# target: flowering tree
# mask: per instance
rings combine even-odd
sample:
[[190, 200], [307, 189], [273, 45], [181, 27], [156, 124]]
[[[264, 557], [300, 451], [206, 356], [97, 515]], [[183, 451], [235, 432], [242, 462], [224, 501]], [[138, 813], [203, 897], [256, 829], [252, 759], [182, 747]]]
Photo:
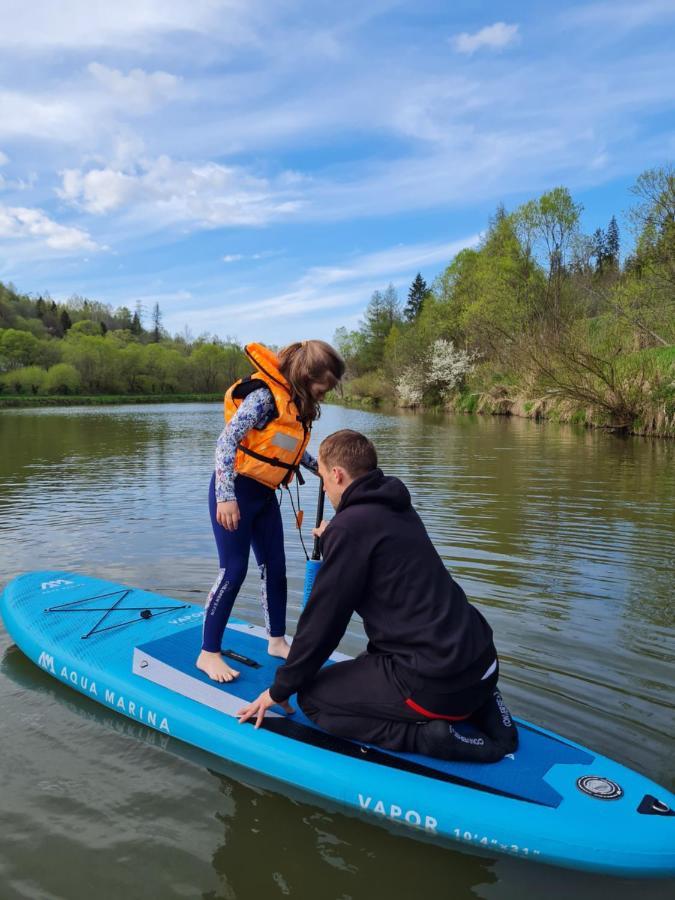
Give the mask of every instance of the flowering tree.
[[455, 347], [452, 341], [440, 338], [434, 341], [428, 355], [428, 368], [426, 380], [430, 387], [436, 388], [443, 399], [447, 399], [451, 392], [460, 384], [464, 377], [472, 371], [475, 360], [475, 356], [464, 350]]
[[403, 373], [396, 383], [395, 388], [399, 406], [410, 408], [416, 407], [421, 404], [423, 397], [423, 374], [419, 368], [415, 367], [408, 367]]
[[447, 400], [452, 392], [473, 369], [476, 357], [472, 354], [455, 347], [452, 341], [440, 338], [434, 341], [425, 355], [422, 364], [406, 368], [396, 383], [396, 391], [399, 404], [404, 407], [416, 407], [421, 405], [425, 392], [430, 391], [436, 392], [442, 400]]

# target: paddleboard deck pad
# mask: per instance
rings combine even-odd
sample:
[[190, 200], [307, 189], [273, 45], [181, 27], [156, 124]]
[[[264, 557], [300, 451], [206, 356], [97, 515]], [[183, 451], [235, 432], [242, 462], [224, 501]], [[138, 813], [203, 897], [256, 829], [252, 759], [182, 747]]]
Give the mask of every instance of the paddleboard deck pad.
[[226, 629], [221, 649], [229, 663], [241, 673], [236, 681], [220, 685], [211, 680], [193, 665], [201, 647], [203, 608], [170, 598], [78, 574], [48, 571], [29, 573], [10, 582], [0, 598], [0, 610], [7, 630], [20, 649], [44, 671], [101, 704], [176, 739], [372, 817], [400, 823], [415, 832], [498, 853], [572, 867], [630, 876], [675, 875], [675, 798], [664, 788], [618, 763], [533, 724], [518, 719], [520, 742], [517, 752], [494, 764], [447, 762], [413, 754], [391, 752], [330, 735], [315, 726], [290, 699], [296, 711], [292, 717], [269, 711], [260, 730], [238, 723], [235, 713], [270, 685], [280, 660], [268, 656], [266, 635], [262, 628], [233, 619]]

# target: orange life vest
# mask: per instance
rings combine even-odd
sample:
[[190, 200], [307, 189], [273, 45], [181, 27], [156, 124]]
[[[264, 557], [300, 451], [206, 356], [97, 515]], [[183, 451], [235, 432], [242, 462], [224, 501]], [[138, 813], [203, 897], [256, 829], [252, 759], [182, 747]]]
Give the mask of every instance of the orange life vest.
[[238, 445], [234, 464], [235, 472], [252, 478], [274, 489], [283, 484], [289, 484], [299, 468], [299, 464], [310, 437], [310, 429], [300, 421], [298, 408], [293, 400], [290, 385], [279, 370], [277, 356], [261, 344], [253, 343], [245, 346], [245, 352], [257, 370], [253, 374], [234, 383], [225, 394], [224, 403], [225, 421], [229, 422], [243, 400], [248, 394], [264, 385], [268, 387], [273, 396], [276, 408], [276, 415], [267, 425], [260, 429], [254, 428], [247, 433]]

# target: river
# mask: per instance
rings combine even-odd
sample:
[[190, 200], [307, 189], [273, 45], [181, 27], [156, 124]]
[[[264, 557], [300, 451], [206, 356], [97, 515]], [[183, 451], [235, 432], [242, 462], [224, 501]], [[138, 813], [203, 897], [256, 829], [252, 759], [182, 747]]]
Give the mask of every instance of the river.
[[[384, 471], [402, 477], [444, 561], [493, 626], [501, 659], [503, 694], [514, 712], [614, 758], [672, 789], [672, 724], [675, 444], [526, 420], [381, 413], [326, 406], [310, 445], [343, 426], [364, 431], [375, 441]], [[425, 894], [438, 898], [566, 898], [670, 896], [669, 885], [596, 876], [510, 859], [486, 858], [412, 839], [400, 826], [387, 829], [292, 793], [245, 770], [215, 765], [215, 759], [116, 715], [56, 683], [23, 657], [0, 625], [1, 785], [0, 898], [134, 900], [140, 898], [394, 900]], [[223, 411], [217, 404], [0, 411], [0, 588], [16, 574], [33, 569], [75, 570], [195, 601], [204, 597], [218, 570], [205, 497]], [[291, 631], [298, 618], [305, 561], [284, 499]], [[253, 565], [234, 613], [262, 625]], [[361, 628], [353, 622], [340, 648], [351, 655], [365, 647]], [[316, 480], [302, 488], [307, 535], [314, 517]]]

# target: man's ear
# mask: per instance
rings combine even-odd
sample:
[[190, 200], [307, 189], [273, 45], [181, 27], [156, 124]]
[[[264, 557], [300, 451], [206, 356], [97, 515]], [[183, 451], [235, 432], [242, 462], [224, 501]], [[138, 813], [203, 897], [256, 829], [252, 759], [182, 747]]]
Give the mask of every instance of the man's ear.
[[343, 484], [345, 478], [345, 474], [344, 470], [340, 467], [336, 466], [332, 468], [332, 473], [336, 484], [339, 486]]

